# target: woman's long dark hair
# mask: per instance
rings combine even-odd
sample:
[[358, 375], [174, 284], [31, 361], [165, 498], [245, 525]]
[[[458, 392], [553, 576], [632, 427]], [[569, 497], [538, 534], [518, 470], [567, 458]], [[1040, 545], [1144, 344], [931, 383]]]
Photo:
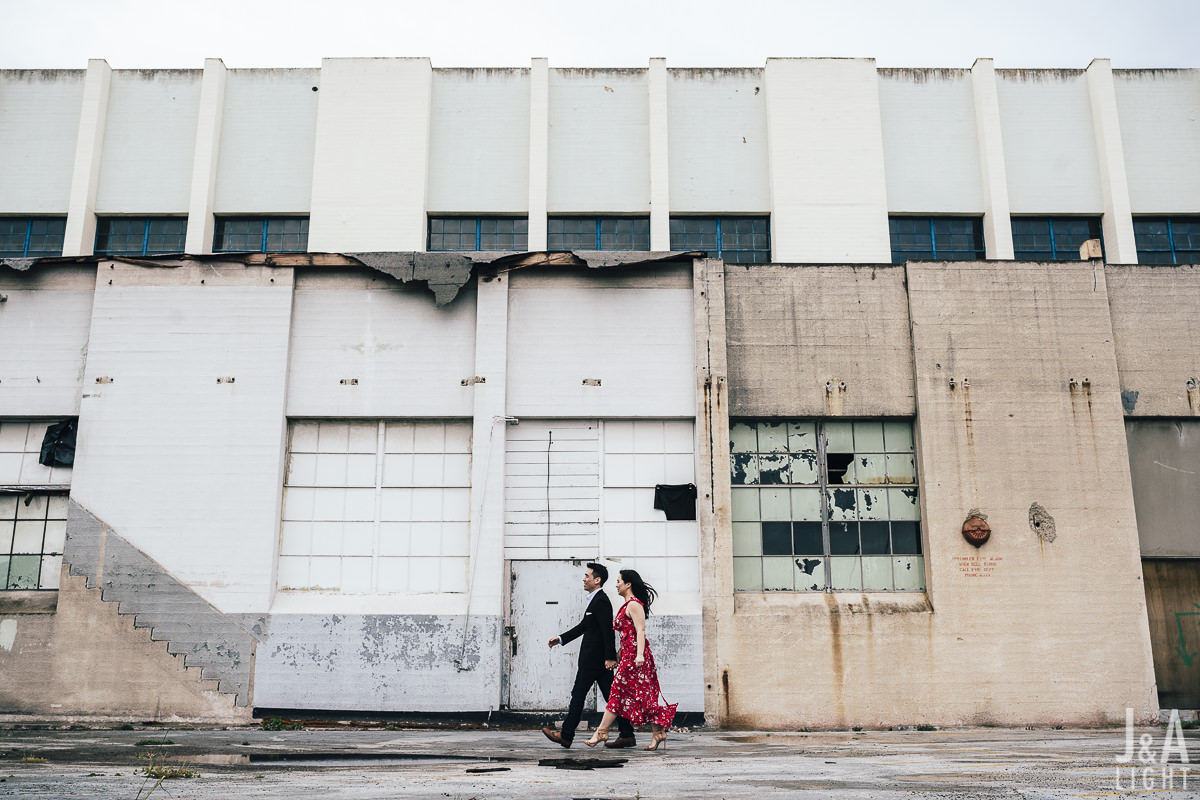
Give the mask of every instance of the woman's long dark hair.
[[650, 607], [657, 594], [656, 590], [642, 579], [637, 571], [630, 569], [623, 569], [618, 572], [622, 580], [630, 585], [633, 596], [642, 603], [646, 616], [650, 615]]

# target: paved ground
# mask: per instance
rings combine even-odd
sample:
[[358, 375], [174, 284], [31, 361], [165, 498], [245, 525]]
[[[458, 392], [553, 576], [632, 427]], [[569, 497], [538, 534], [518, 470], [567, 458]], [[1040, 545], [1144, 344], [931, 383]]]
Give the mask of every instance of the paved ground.
[[[253, 728], [214, 730], [0, 730], [0, 797], [117, 799], [156, 798], [463, 798], [777, 798], [1049, 798], [1116, 797], [1200, 798], [1200, 731], [1185, 731], [1192, 764], [1180, 764], [1177, 753], [1171, 757], [1175, 788], [1166, 787], [1158, 762], [1146, 773], [1135, 757], [1136, 775], [1116, 760], [1125, 752], [1125, 731], [956, 729], [943, 731], [783, 732], [772, 733], [707, 731], [673, 733], [665, 754], [628, 750], [592, 751], [578, 743], [568, 751], [547, 742], [538, 731], [469, 728], [454, 730], [324, 729], [274, 732]], [[159, 788], [134, 772], [152, 761], [194, 768], [199, 777], [167, 781]], [[1136, 736], [1151, 735], [1149, 755], [1160, 752], [1164, 727], [1136, 730]], [[174, 744], [147, 745], [150, 739]]]

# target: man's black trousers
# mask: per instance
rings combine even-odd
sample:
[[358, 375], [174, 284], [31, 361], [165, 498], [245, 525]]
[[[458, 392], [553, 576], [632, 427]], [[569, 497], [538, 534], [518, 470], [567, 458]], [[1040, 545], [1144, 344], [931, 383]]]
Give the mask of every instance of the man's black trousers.
[[[571, 696], [568, 712], [562, 726], [561, 733], [564, 740], [573, 741], [576, 728], [582, 716], [584, 704], [588, 693], [594, 683], [599, 685], [602, 696], [607, 702], [613, 678], [612, 671], [605, 669], [589, 669], [581, 666], [577, 673]], [[634, 737], [633, 725], [627, 719], [617, 716], [619, 735], [623, 737]]]

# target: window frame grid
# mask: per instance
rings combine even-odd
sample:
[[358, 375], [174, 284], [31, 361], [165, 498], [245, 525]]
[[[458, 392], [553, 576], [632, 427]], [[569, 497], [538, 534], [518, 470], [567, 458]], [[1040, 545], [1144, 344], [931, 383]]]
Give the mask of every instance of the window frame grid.
[[[1060, 253], [1056, 237], [1061, 236], [1065, 239], [1070, 233], [1055, 234], [1055, 223], [1085, 222], [1088, 226], [1087, 238], [1079, 243], [1093, 239], [1100, 239], [1103, 254], [1103, 244], [1102, 221], [1099, 217], [1090, 216], [1042, 215], [1020, 215], [1011, 217], [1010, 225], [1014, 242], [1014, 256], [1017, 261], [1064, 261], [1079, 260], [1078, 246]], [[1040, 253], [1029, 248], [1017, 247], [1017, 237], [1037, 234], [1019, 233], [1014, 227], [1023, 222], [1046, 222], [1050, 248], [1050, 253]]]
[[[166, 255], [183, 254], [186, 248], [187, 216], [165, 216], [125, 217], [115, 216], [98, 218], [96, 236], [93, 251], [95, 255], [143, 255]], [[143, 221], [142, 244], [140, 250], [115, 250], [111, 248], [104, 249], [100, 248], [101, 236], [108, 236], [110, 246], [113, 232], [102, 232], [102, 226], [117, 221], [139, 221]], [[150, 243], [152, 222], [164, 221], [183, 222], [182, 231], [178, 234], [153, 234], [160, 236], [179, 236], [179, 249], [150, 249]], [[125, 237], [137, 234], [114, 234]]]
[[[267, 216], [220, 216], [216, 218], [214, 228], [213, 253], [240, 252], [277, 252], [300, 253], [308, 252], [308, 224], [310, 217], [301, 215]], [[231, 222], [261, 223], [260, 243], [258, 249], [218, 248], [217, 244], [221, 237], [238, 236], [251, 236], [252, 232], [232, 234], [224, 233], [221, 229], [222, 224]], [[303, 247], [299, 249], [288, 249], [268, 250], [268, 239], [270, 235], [287, 236], [287, 231], [270, 232], [271, 222], [286, 222], [289, 221], [300, 221], [303, 229], [297, 234], [289, 235], [303, 235]]]
[[[1135, 247], [1139, 264], [1163, 264], [1180, 265], [1177, 246], [1173, 227], [1175, 222], [1183, 222], [1191, 225], [1200, 226], [1200, 217], [1184, 215], [1166, 216], [1150, 215], [1150, 216], [1134, 216]], [[1163, 222], [1166, 226], [1166, 234], [1169, 250], [1157, 249], [1143, 249], [1140, 243], [1137, 228], [1139, 222], [1144, 223]], [[1162, 261], [1142, 261], [1142, 253], [1149, 254], [1166, 253], [1170, 253], [1171, 258], [1170, 262]], [[1196, 248], [1189, 248], [1183, 252], [1196, 252]], [[1153, 236], [1157, 234], [1147, 233], [1141, 236]], [[1200, 263], [1200, 260], [1195, 260], [1187, 263]]]
[[[678, 215], [670, 217], [670, 222], [678, 221], [685, 225], [687, 221], [714, 222], [715, 254], [711, 248], [704, 247], [702, 241], [700, 247], [694, 248], [686, 246], [686, 231], [681, 233], [685, 240], [682, 247], [676, 247], [674, 240], [670, 244], [672, 250], [685, 250], [698, 249], [703, 250], [728, 263], [745, 264], [762, 264], [771, 263], [772, 256], [770, 230], [770, 217], [761, 215], [729, 215], [724, 216]], [[766, 240], [766, 248], [726, 248], [724, 238], [724, 221], [760, 221], [764, 224]], [[763, 254], [766, 260], [742, 260], [741, 254]], [[702, 230], [699, 236], [704, 237], [707, 233]], [[734, 231], [733, 236], [742, 235]], [[752, 231], [751, 236], [755, 235]]]
[[[594, 216], [549, 215], [547, 219], [547, 250], [554, 251], [590, 250], [610, 252], [650, 252], [650, 216], [634, 215], [600, 215]], [[550, 237], [554, 235], [550, 231], [550, 223], [556, 221], [575, 221], [586, 222], [594, 220], [594, 240], [591, 247], [587, 247], [585, 242], [581, 242], [581, 246], [577, 248], [569, 246], [564, 242], [564, 246], [551, 246]], [[626, 248], [617, 246], [611, 247], [604, 247], [604, 236], [609, 235], [616, 237], [623, 235], [618, 230], [609, 234], [604, 231], [605, 223], [619, 223], [627, 220], [631, 221], [635, 224], [644, 223], [645, 231], [633, 230], [629, 234], [633, 240], [634, 247]], [[644, 237], [645, 248], [636, 247]]]
[[[947, 215], [889, 215], [889, 243], [891, 247], [893, 264], [903, 264], [910, 260], [981, 260], [986, 258], [986, 244], [982, 225], [983, 217]], [[942, 248], [943, 254], [939, 254], [939, 248], [937, 242], [937, 223], [964, 221], [970, 222], [972, 227], [971, 234], [977, 246], [970, 250], [970, 255], [965, 257], [953, 257], [945, 253], [966, 253], [969, 252], [949, 245]], [[897, 233], [892, 230], [892, 222], [902, 220], [918, 223], [924, 222], [928, 223], [929, 248], [913, 248], [897, 249], [894, 237], [908, 232]], [[922, 253], [929, 252], [930, 258], [914, 258], [908, 257], [897, 259], [897, 253]], [[962, 234], [948, 232], [943, 236], [957, 236]]]
[[[730, 420], [731, 427], [736, 424], [748, 424], [756, 431], [759, 424], [812, 424], [816, 435], [816, 482], [811, 484], [781, 483], [735, 483], [731, 474], [730, 484], [732, 489], [755, 489], [757, 499], [761, 503], [761, 489], [774, 486], [788, 491], [790, 504], [795, 489], [809, 489], [819, 493], [822, 554], [796, 554], [795, 528], [797, 511], [789, 506], [789, 520], [792, 553], [787, 556], [766, 553], [764, 523], [777, 520], [764, 520], [761, 505], [758, 511], [758, 555], [736, 556], [742, 559], [756, 559], [759, 565], [759, 589], [737, 589], [736, 577], [734, 593], [802, 593], [846, 591], [899, 593], [928, 591], [923, 575], [918, 589], [896, 588], [896, 558], [920, 558], [923, 570], [926, 556], [921, 536], [922, 525], [919, 496], [916, 503], [918, 515], [916, 520], [896, 519], [890, 508], [886, 520], [865, 520], [869, 522], [884, 521], [888, 526], [887, 552], [883, 554], [863, 553], [860, 510], [856, 505], [854, 519], [833, 519], [829, 498], [835, 489], [846, 489], [857, 494], [870, 487], [876, 488], [919, 491], [920, 483], [916, 462], [917, 446], [912, 421], [891, 418], [845, 419], [789, 418], [785, 419], [735, 418]], [[825, 427], [828, 422], [861, 423], [907, 423], [912, 444], [912, 450], [891, 450], [886, 443], [879, 454], [871, 450], [858, 451], [856, 441], [851, 439], [850, 464], [864, 455], [882, 455], [886, 459], [887, 455], [910, 453], [913, 459], [913, 483], [892, 483], [886, 479], [880, 484], [865, 484], [858, 480], [845, 484], [830, 484], [829, 479], [829, 442]], [[791, 589], [767, 589], [765, 558], [787, 557], [795, 568], [801, 558], [822, 558], [824, 585], [822, 589], [798, 589], [794, 570]], [[891, 576], [890, 589], [866, 589], [862, 558], [885, 556], [890, 560]], [[847, 556], [858, 559], [859, 588], [834, 588], [833, 559]], [[832, 524], [846, 522], [854, 524], [858, 542], [855, 554], [833, 553]], [[895, 553], [894, 522], [916, 522], [916, 553]], [[754, 453], [756, 460], [763, 454], [760, 444], [756, 444]], [[731, 516], [731, 524], [738, 521], [735, 511]], [[789, 448], [784, 455], [796, 456]], [[731, 447], [731, 464], [736, 453]]]
[[[7, 560], [3, 574], [0, 578], [0, 598], [5, 592], [22, 591], [54, 592], [60, 589], [60, 585], [44, 586], [43, 574], [47, 558], [58, 559], [58, 567], [61, 568], [65, 547], [65, 532], [67, 513], [64, 509], [62, 517], [51, 517], [51, 499], [60, 497], [69, 501], [69, 490], [32, 489], [24, 491], [15, 491], [11, 490], [0, 492], [0, 498], [11, 497], [16, 498], [12, 519], [0, 518], [0, 526], [8, 526], [11, 521], [12, 528], [7, 550], [0, 552], [0, 557]], [[10, 587], [14, 558], [23, 556], [27, 558], [35, 556], [38, 560], [37, 585], [33, 587], [22, 586]], [[18, 522], [40, 522], [42, 526], [41, 541], [37, 553], [29, 552], [15, 553]], [[62, 549], [55, 551], [46, 549], [48, 528], [51, 521], [62, 522], [64, 544]], [[19, 509], [23, 506], [28, 507], [34, 498], [45, 498], [45, 509], [39, 519], [21, 517]]]
[[[14, 216], [0, 218], [1, 219], [23, 221], [25, 225], [25, 232], [21, 252], [0, 250], [0, 253], [8, 253], [3, 257], [14, 258], [49, 258], [61, 256], [65, 238], [65, 231], [66, 217], [46, 216], [30, 216], [26, 217]], [[58, 239], [58, 246], [56, 250], [38, 250], [30, 256], [30, 245], [33, 238], [33, 232], [34, 224], [39, 221], [60, 222], [63, 230], [56, 232]], [[39, 235], [43, 237], [53, 235], [48, 233]]]
[[[516, 216], [495, 216], [487, 215], [473, 216], [448, 214], [444, 215], [431, 214], [427, 216], [425, 252], [523, 252], [528, 250], [528, 217]], [[459, 222], [473, 221], [474, 232], [473, 247], [463, 248], [432, 247], [435, 234], [433, 227], [435, 221], [443, 224], [451, 220]], [[483, 248], [483, 223], [486, 221], [511, 221], [515, 226], [511, 233], [495, 232], [495, 236], [509, 236], [512, 240], [513, 248]], [[525, 248], [517, 247], [519, 236], [525, 236]], [[460, 244], [463, 232], [461, 229], [452, 235], [459, 237]], [[525, 223], [524, 230], [516, 230], [520, 221]], [[444, 229], [436, 234], [444, 239], [445, 235]]]

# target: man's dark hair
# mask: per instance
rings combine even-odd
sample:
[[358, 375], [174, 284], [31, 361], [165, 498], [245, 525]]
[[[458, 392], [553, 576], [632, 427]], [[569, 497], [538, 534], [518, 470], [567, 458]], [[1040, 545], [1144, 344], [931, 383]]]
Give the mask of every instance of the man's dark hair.
[[602, 586], [607, 581], [608, 580], [608, 569], [599, 563], [587, 563], [586, 567], [592, 571], [594, 577], [598, 578]]

